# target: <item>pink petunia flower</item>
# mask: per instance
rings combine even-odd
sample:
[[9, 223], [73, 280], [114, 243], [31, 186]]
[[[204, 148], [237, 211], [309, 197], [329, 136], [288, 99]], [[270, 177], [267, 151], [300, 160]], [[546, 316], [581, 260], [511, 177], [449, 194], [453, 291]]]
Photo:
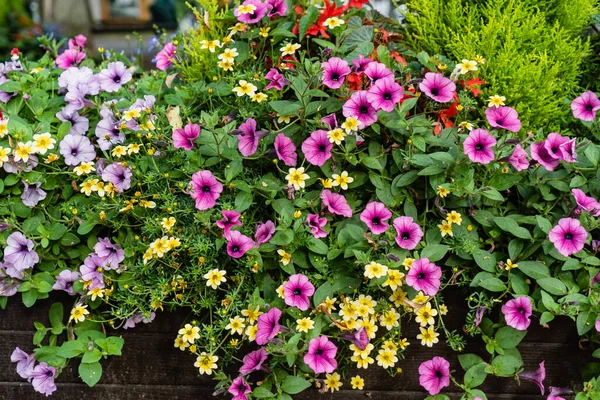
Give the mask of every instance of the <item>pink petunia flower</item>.
[[564, 160], [563, 153], [560, 146], [563, 146], [569, 142], [569, 138], [562, 136], [557, 133], [553, 132], [548, 135], [547, 139], [543, 142], [544, 146], [551, 157], [560, 160]]
[[559, 164], [559, 160], [551, 155], [548, 151], [545, 145], [545, 141], [540, 143], [531, 143], [530, 150], [532, 159], [536, 161], [541, 165], [548, 171], [553, 171]]
[[260, 370], [263, 368], [263, 364], [267, 358], [267, 353], [264, 347], [261, 347], [260, 349], [253, 351], [249, 353], [244, 357], [242, 361], [243, 365], [240, 367], [239, 371], [243, 376], [250, 374], [251, 372]]
[[351, 95], [350, 99], [346, 101], [342, 108], [343, 114], [346, 117], [353, 117], [357, 119], [359, 123], [359, 128], [362, 129], [377, 122], [377, 114], [375, 109], [367, 97], [367, 91], [363, 90], [356, 91]]
[[393, 225], [397, 233], [395, 240], [399, 247], [408, 250], [413, 250], [419, 243], [423, 236], [423, 232], [418, 224], [414, 221], [412, 217], [402, 216], [403, 217], [398, 217], [393, 220]]
[[252, 391], [248, 383], [244, 380], [243, 376], [239, 376], [232, 381], [232, 383], [228, 389], [228, 392], [234, 396], [233, 399], [238, 400], [246, 400], [248, 399], [247, 395]]
[[296, 146], [294, 144], [291, 138], [287, 137], [284, 133], [279, 133], [276, 138], [274, 144], [275, 151], [277, 156], [279, 160], [283, 161], [286, 166], [292, 167], [296, 166], [297, 160]]
[[362, 53], [360, 55], [359, 53], [359, 58], [357, 59], [352, 60], [354, 70], [356, 73], [360, 73], [364, 72], [366, 68], [373, 60], [369, 58], [365, 58]]
[[528, 156], [527, 152], [518, 144], [517, 144], [514, 149], [508, 160], [508, 162], [518, 171], [526, 170], [529, 166], [529, 162], [527, 158]]
[[545, 392], [545, 388], [543, 382], [545, 380], [546, 374], [544, 362], [543, 360], [539, 365], [539, 367], [536, 371], [532, 372], [524, 372], [518, 375], [519, 378], [530, 381], [536, 384], [540, 389], [542, 396]]
[[425, 74], [425, 77], [419, 85], [419, 89], [429, 97], [438, 102], [442, 103], [449, 102], [455, 96], [456, 84], [450, 79], [446, 78], [440, 73], [429, 72]]
[[285, 16], [287, 11], [288, 11], [288, 7], [286, 1], [287, 0], [265, 0], [265, 3], [269, 8], [268, 18], [277, 15], [284, 17]]
[[172, 134], [173, 144], [175, 148], [183, 148], [186, 150], [191, 150], [194, 144], [195, 139], [199, 136], [201, 128], [198, 124], [189, 123], [182, 129], [175, 129]]
[[257, 125], [256, 121], [252, 118], [248, 118], [245, 122], [240, 125], [238, 129], [232, 131], [231, 134], [237, 134], [238, 140], [238, 149], [244, 157], [248, 157], [254, 154], [257, 150], [260, 138], [268, 134], [268, 131], [256, 131]]
[[367, 92], [367, 98], [376, 110], [383, 110], [387, 112], [391, 112], [403, 97], [403, 88], [391, 78], [387, 78], [385, 79], [381, 79], [374, 83]]
[[573, 254], [577, 253], [582, 250], [585, 244], [588, 234], [584, 227], [582, 227], [579, 220], [571, 218], [562, 218], [555, 227], [552, 228], [549, 233], [549, 239], [554, 245], [558, 252], [564, 256], [568, 257]]
[[252, 239], [238, 231], [231, 231], [231, 230], [224, 235], [228, 241], [227, 247], [227, 251], [228, 255], [234, 258], [240, 258], [248, 251], [253, 248], [255, 243]]
[[[269, 10], [269, 6], [259, 0], [245, 0], [241, 5], [234, 9], [234, 15], [237, 17], [238, 21], [247, 24], [254, 24], [258, 22], [265, 16], [266, 16]], [[241, 11], [243, 6], [249, 7], [254, 7], [254, 10], [251, 12], [247, 12]]]
[[572, 189], [571, 192], [578, 206], [577, 210], [582, 210], [587, 212], [591, 214], [596, 217], [600, 216], [600, 202], [593, 198], [588, 196], [580, 189]]
[[337, 362], [335, 358], [337, 351], [337, 347], [325, 336], [319, 336], [318, 338], [314, 338], [310, 340], [307, 353], [304, 357], [304, 362], [313, 370], [315, 374], [324, 373], [332, 373], [337, 367]]
[[569, 388], [559, 387], [555, 387], [551, 386], [549, 388], [550, 392], [547, 399], [545, 400], [565, 400], [564, 398], [559, 396], [566, 395], [570, 395], [574, 392]]
[[262, 244], [266, 243], [270, 241], [275, 232], [275, 226], [273, 222], [268, 220], [264, 223], [258, 223], [256, 228], [255, 237], [255, 244], [257, 248]]
[[166, 71], [172, 64], [175, 58], [175, 55], [177, 48], [172, 42], [167, 42], [161, 51], [159, 51], [156, 57], [156, 66], [158, 70]]
[[311, 230], [312, 233], [315, 238], [322, 238], [327, 236], [329, 234], [325, 230], [321, 229], [327, 224], [327, 218], [320, 218], [318, 214], [308, 214], [307, 219], [307, 224]]
[[335, 113], [332, 113], [328, 115], [321, 118], [321, 122], [325, 124], [329, 127], [329, 130], [332, 130], [338, 127], [337, 118]]
[[339, 89], [343, 85], [346, 76], [350, 74], [351, 72], [348, 62], [338, 57], [331, 57], [328, 61], [321, 64], [322, 72], [322, 76], [323, 84], [329, 88], [334, 89]]
[[414, 260], [412, 266], [406, 276], [406, 283], [417, 291], [421, 291], [430, 296], [434, 296], [438, 291], [440, 287], [440, 279], [442, 275], [441, 268], [433, 263], [430, 262], [428, 258], [420, 258], [422, 259]]
[[344, 196], [340, 194], [334, 193], [327, 189], [320, 194], [323, 205], [327, 207], [329, 212], [339, 215], [345, 216], [349, 218], [352, 216], [352, 210], [348, 204]]
[[392, 212], [386, 208], [384, 204], [380, 202], [369, 202], [366, 206], [364, 211], [360, 215], [360, 220], [366, 224], [373, 234], [378, 235], [384, 233], [388, 229], [389, 225], [385, 221], [389, 220], [392, 216]]
[[73, 66], [77, 65], [86, 58], [86, 54], [84, 52], [77, 49], [67, 49], [61, 54], [56, 58], [56, 63], [57, 67], [65, 70]]
[[394, 75], [392, 71], [391, 71], [382, 63], [374, 61], [371, 61], [366, 67], [364, 71], [365, 75], [370, 78], [371, 81], [374, 85], [378, 80], [387, 79], [394, 79]]
[[71, 49], [76, 49], [83, 50], [85, 47], [87, 41], [87, 37], [81, 34], [80, 34], [72, 38], [71, 37], [68, 41], [68, 48]]
[[571, 107], [573, 115], [576, 118], [585, 121], [592, 121], [595, 119], [597, 110], [600, 110], [600, 101], [595, 93], [590, 91], [587, 91], [583, 93], [571, 103]]
[[221, 220], [216, 221], [216, 225], [220, 228], [223, 229], [225, 234], [227, 235], [231, 228], [235, 226], [242, 226], [242, 222], [240, 220], [241, 214], [233, 210], [222, 210], [221, 213], [223, 217]]
[[302, 311], [306, 311], [310, 305], [309, 297], [313, 295], [315, 291], [315, 288], [306, 276], [302, 274], [295, 274], [290, 277], [284, 286], [284, 301], [289, 306], [296, 307]]
[[494, 154], [492, 147], [497, 144], [497, 140], [485, 129], [473, 129], [463, 143], [464, 152], [469, 158], [473, 162], [484, 164], [488, 164], [494, 160]]
[[270, 80], [265, 89], [265, 90], [274, 89], [281, 91], [285, 85], [286, 85], [290, 82], [276, 69], [272, 67], [266, 75], [265, 74], [265, 79]]
[[517, 330], [524, 331], [530, 326], [530, 317], [532, 314], [532, 307], [531, 300], [527, 297], [521, 296], [507, 302], [507, 303], [502, 306], [501, 310], [504, 315], [507, 325]]
[[364, 350], [368, 344], [370, 339], [368, 333], [364, 327], [361, 328], [354, 332], [340, 335], [340, 338], [348, 340], [361, 350]]
[[441, 389], [450, 385], [450, 363], [445, 358], [436, 356], [432, 359], [421, 363], [418, 370], [420, 375], [419, 380], [420, 385], [433, 396], [440, 393]]
[[327, 132], [323, 130], [315, 130], [302, 144], [301, 148], [307, 161], [312, 165], [321, 166], [331, 157], [331, 152], [333, 145], [327, 136]]
[[502, 128], [514, 132], [518, 132], [521, 127], [521, 123], [518, 118], [518, 114], [516, 110], [510, 107], [504, 106], [498, 107], [490, 107], [485, 110], [486, 117], [490, 125], [495, 128]]
[[261, 314], [258, 318], [257, 325], [258, 329], [255, 340], [258, 345], [263, 345], [271, 341], [281, 329], [279, 322], [282, 312], [277, 308], [273, 306], [267, 313]]
[[215, 206], [216, 202], [223, 190], [223, 186], [212, 174], [210, 170], [200, 170], [192, 175], [190, 195], [195, 201], [195, 207], [199, 210], [206, 210]]

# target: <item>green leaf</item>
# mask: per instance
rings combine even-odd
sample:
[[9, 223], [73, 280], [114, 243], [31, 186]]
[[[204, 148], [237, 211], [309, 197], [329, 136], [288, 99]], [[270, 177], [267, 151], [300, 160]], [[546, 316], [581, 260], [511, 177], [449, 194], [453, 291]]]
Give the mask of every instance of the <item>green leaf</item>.
[[520, 261], [518, 264], [518, 269], [526, 275], [534, 279], [539, 279], [551, 276], [550, 275], [550, 272], [547, 266], [539, 262], [535, 261]]
[[301, 104], [297, 102], [293, 102], [285, 100], [275, 101], [269, 103], [269, 104], [273, 110], [282, 116], [294, 116], [298, 114], [298, 112], [301, 108]]
[[474, 354], [468, 353], [466, 354], [462, 354], [458, 356], [458, 359], [460, 364], [463, 369], [463, 370], [467, 371], [468, 370], [474, 366], [484, 362], [482, 358]]
[[321, 240], [313, 237], [308, 240], [308, 242], [307, 246], [309, 250], [318, 254], [326, 255], [327, 254], [329, 249], [328, 246]]
[[67, 232], [60, 240], [60, 244], [64, 246], [73, 246], [80, 243], [80, 240], [78, 236], [70, 232]]
[[30, 290], [22, 292], [22, 301], [24, 305], [28, 308], [32, 307], [35, 303], [37, 301], [39, 292], [35, 289], [31, 288]]
[[464, 378], [464, 382], [467, 387], [472, 388], [476, 387], [482, 384], [485, 380], [487, 375], [486, 370], [486, 363], [481, 363], [476, 365], [475, 365], [468, 369], [465, 374]]
[[73, 358], [85, 353], [87, 351], [87, 347], [86, 343], [80, 340], [71, 340], [63, 343], [60, 347], [57, 353], [60, 356], [66, 358]]
[[556, 278], [550, 277], [546, 278], [537, 279], [537, 283], [545, 290], [550, 294], [559, 295], [566, 295], [568, 291], [567, 290], [566, 286], [563, 282]]
[[500, 201], [504, 201], [505, 199], [499, 191], [493, 188], [490, 187], [486, 190], [481, 192], [482, 195], [487, 198], [491, 200]]
[[68, 134], [68, 133], [71, 129], [72, 125], [70, 121], [65, 121], [67, 122], [64, 122], [60, 125], [57, 133], [59, 138], [61, 138]]
[[598, 166], [600, 159], [600, 150], [599, 146], [593, 143], [590, 143], [586, 148], [584, 152], [585, 155], [590, 161], [594, 166]]
[[470, 285], [472, 288], [477, 286], [482, 287], [493, 292], [501, 292], [506, 290], [506, 286], [503, 281], [495, 277], [491, 274], [487, 272], [479, 272], [473, 279]]
[[539, 215], [536, 215], [536, 217], [537, 223], [541, 230], [547, 235], [552, 228], [552, 223], [547, 219]]
[[122, 356], [122, 350], [124, 343], [124, 339], [120, 337], [112, 336], [105, 339], [96, 339], [94, 342], [103, 350], [110, 355], [115, 355]]
[[89, 386], [92, 387], [100, 380], [102, 373], [102, 367], [99, 362], [91, 363], [83, 363], [83, 361], [80, 365], [78, 370], [80, 378]]
[[583, 311], [578, 314], [576, 322], [577, 330], [579, 335], [582, 336], [591, 330], [594, 326], [596, 318], [596, 314], [589, 311]]
[[523, 363], [521, 359], [514, 357], [510, 355], [499, 355], [494, 358], [491, 363], [492, 367], [496, 370], [496, 376], [509, 376], [513, 375], [522, 367]]
[[64, 315], [62, 303], [57, 302], [52, 304], [49, 311], [49, 320], [52, 327], [52, 334], [58, 335], [63, 332], [64, 327], [63, 322], [63, 315]]
[[289, 394], [297, 394], [310, 387], [311, 386], [310, 382], [303, 378], [296, 376], [289, 375], [285, 379], [281, 387], [283, 391]]
[[316, 22], [319, 16], [319, 10], [314, 6], [310, 6], [307, 10], [306, 14], [300, 19], [299, 26], [299, 34], [298, 36], [301, 40], [306, 34], [306, 32], [309, 28], [312, 25]]
[[445, 256], [449, 249], [449, 246], [445, 245], [437, 244], [430, 244], [425, 247], [422, 251], [420, 255], [421, 258], [428, 258], [432, 262], [439, 261]]
[[96, 222], [92, 221], [88, 221], [86, 220], [81, 223], [76, 232], [80, 235], [85, 235], [89, 233], [96, 225]]
[[257, 386], [252, 392], [252, 396], [255, 398], [259, 399], [270, 398], [274, 398], [276, 394], [274, 394], [264, 387], [260, 386]]
[[363, 43], [368, 42], [372, 42], [374, 33], [373, 26], [364, 26], [357, 29], [350, 33], [346, 39], [344, 40], [343, 45], [350, 47], [357, 46]]
[[57, 240], [61, 238], [65, 233], [68, 229], [66, 226], [58, 223], [53, 223], [50, 229], [50, 234], [49, 239], [52, 240]]
[[494, 222], [503, 230], [514, 235], [514, 236], [518, 237], [522, 239], [531, 239], [531, 235], [528, 230], [519, 226], [517, 222], [513, 219], [508, 217], [494, 217]]
[[271, 203], [274, 210], [279, 214], [283, 216], [291, 217], [293, 215], [294, 211], [294, 207], [291, 201], [287, 199], [284, 198], [275, 200]]
[[495, 339], [499, 346], [505, 349], [513, 348], [517, 346], [523, 339], [526, 335], [527, 331], [520, 331], [508, 326], [506, 326], [501, 328], [496, 332]]
[[2, 91], [11, 93], [18, 92], [22, 91], [22, 86], [20, 82], [10, 80], [0, 85], [0, 90]]
[[89, 349], [83, 354], [82, 363], [90, 364], [98, 362], [102, 357], [102, 353], [99, 349], [95, 348], [94, 348], [90, 351]]
[[294, 233], [292, 230], [288, 229], [287, 230], [277, 231], [273, 237], [270, 241], [271, 244], [280, 245], [286, 245], [292, 242], [294, 237]]
[[239, 192], [236, 197], [235, 200], [235, 210], [241, 213], [242, 212], [248, 209], [252, 205], [253, 201], [253, 196], [251, 193], [245, 192]]
[[484, 250], [478, 250], [473, 253], [474, 259], [478, 266], [482, 269], [488, 272], [496, 272], [496, 266], [497, 262], [495, 253], [490, 253]]

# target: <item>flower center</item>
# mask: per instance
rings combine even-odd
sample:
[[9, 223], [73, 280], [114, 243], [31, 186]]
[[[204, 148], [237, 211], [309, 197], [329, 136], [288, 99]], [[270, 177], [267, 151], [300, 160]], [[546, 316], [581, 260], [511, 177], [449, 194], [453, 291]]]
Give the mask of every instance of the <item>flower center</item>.
[[121, 78], [118, 76], [117, 75], [114, 79], [115, 84], [116, 83], [120, 83], [121, 82]]
[[326, 152], [326, 146], [324, 144], [320, 144], [318, 147], [318, 150], [321, 152]]
[[28, 248], [27, 244], [24, 244], [19, 247], [19, 252], [27, 252], [29, 251]]
[[296, 296], [302, 295], [300, 294], [302, 293], [301, 290], [299, 288], [297, 288], [293, 290], [293, 294]]
[[404, 240], [408, 240], [410, 239], [410, 235], [409, 232], [403, 232], [401, 236], [402, 239]]
[[416, 279], [422, 280], [420, 279], [425, 279], [425, 274], [421, 272], [422, 273], [418, 273], [416, 277], [418, 278]]
[[564, 239], [567, 240], [572, 240], [573, 238], [573, 234], [569, 232], [564, 234]]
[[233, 246], [232, 247], [232, 252], [239, 252], [240, 249], [239, 246], [235, 245]]
[[368, 107], [365, 105], [361, 106], [360, 105], [359, 110], [360, 114], [368, 114]]
[[557, 153], [559, 149], [555, 146], [554, 145], [551, 149], [553, 153]]
[[384, 100], [388, 101], [392, 99], [392, 97], [390, 93], [384, 93], [385, 94], [383, 96]]
[[593, 106], [591, 104], [587, 104], [585, 107], [585, 110], [588, 111], [593, 111]]
[[241, 383], [239, 387], [238, 385], [238, 391], [243, 392], [245, 392], [246, 387], [242, 384]]
[[321, 356], [323, 354], [323, 350], [322, 349], [318, 349], [315, 351], [315, 355]]
[[431, 91], [432, 95], [437, 96], [439, 93], [439, 89], [437, 88], [432, 88]]
[[517, 312], [524, 315], [525, 313], [525, 309], [522, 307], [518, 307], [517, 310]]
[[482, 144], [478, 143], [475, 147], [475, 148], [477, 151], [481, 151], [485, 148], [484, 147]]
[[71, 155], [73, 156], [77, 156], [78, 152], [78, 150], [79, 149], [75, 148], [71, 150]]
[[203, 186], [202, 187], [202, 192], [206, 193], [210, 193], [211, 191], [211, 187], [207, 185]]
[[334, 81], [338, 81], [339, 79], [339, 74], [337, 72], [333, 72], [331, 75], [331, 80]]
[[380, 224], [381, 222], [380, 218], [378, 217], [374, 217], [372, 220], [372, 224], [376, 226]]
[[498, 119], [497, 121], [496, 119], [496, 123], [499, 125], [503, 125], [503, 121], [502, 119]]
[[443, 376], [442, 372], [437, 370], [435, 372], [435, 377], [439, 379], [441, 379]]

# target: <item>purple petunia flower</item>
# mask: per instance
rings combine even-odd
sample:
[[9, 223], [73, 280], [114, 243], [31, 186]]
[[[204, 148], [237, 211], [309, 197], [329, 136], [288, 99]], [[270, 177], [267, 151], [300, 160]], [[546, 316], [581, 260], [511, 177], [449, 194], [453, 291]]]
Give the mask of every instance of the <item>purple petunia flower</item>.
[[157, 53], [156, 58], [156, 68], [160, 70], [165, 71], [171, 66], [175, 58], [175, 54], [177, 49], [173, 42], [169, 42], [164, 45], [162, 50]]
[[558, 166], [559, 160], [551, 155], [548, 151], [545, 145], [545, 141], [540, 143], [531, 143], [530, 150], [532, 159], [536, 161], [546, 169], [549, 171], [551, 171]]
[[575, 139], [570, 139], [567, 137], [562, 136], [557, 133], [553, 132], [548, 135], [547, 139], [543, 143], [544, 147], [550, 156], [555, 159], [570, 162], [576, 161], [575, 143]]
[[241, 214], [233, 210], [222, 210], [221, 213], [223, 217], [221, 220], [216, 221], [216, 225], [220, 228], [224, 230], [225, 234], [229, 232], [232, 227], [237, 226], [242, 226], [242, 222], [240, 220]]
[[252, 118], [248, 118], [245, 122], [240, 125], [238, 129], [232, 131], [231, 134], [237, 134], [238, 140], [238, 149], [243, 156], [246, 157], [253, 155], [257, 150], [260, 138], [268, 134], [268, 131], [256, 131], [257, 126], [256, 121]]
[[4, 250], [4, 262], [12, 265], [17, 271], [21, 272], [32, 267], [39, 262], [39, 257], [34, 248], [34, 242], [26, 238], [24, 234], [20, 232], [13, 232], [7, 239], [7, 246]]
[[285, 16], [287, 11], [288, 11], [288, 7], [286, 1], [287, 0], [265, 0], [265, 4], [269, 7], [268, 17], [272, 17], [276, 15]]
[[262, 367], [267, 358], [267, 353], [264, 347], [261, 347], [260, 349], [253, 351], [249, 353], [244, 357], [242, 361], [243, 365], [239, 370], [240, 374], [245, 375], [243, 376], [250, 374], [251, 372], [261, 370]]
[[93, 106], [95, 104], [86, 98], [87, 95], [95, 95], [99, 93], [100, 89], [100, 85], [97, 77], [93, 75], [90, 79], [84, 82], [80, 82], [68, 85], [68, 91], [63, 99], [69, 104], [65, 107], [68, 111], [79, 110], [85, 107]]
[[144, 324], [148, 324], [152, 322], [155, 318], [156, 315], [155, 312], [151, 312], [150, 314], [146, 316], [141, 312], [138, 311], [137, 313], [130, 317], [126, 320], [122, 327], [124, 329], [131, 329], [135, 328], [136, 325], [143, 322]]
[[26, 181], [22, 180], [24, 187], [21, 197], [23, 204], [29, 207], [35, 207], [38, 203], [46, 198], [47, 194], [44, 190], [40, 189], [41, 182], [36, 183], [32, 184], [28, 184]]
[[418, 370], [420, 375], [419, 380], [420, 385], [433, 396], [440, 393], [441, 389], [450, 385], [450, 363], [445, 358], [436, 356], [432, 359], [421, 363]]
[[346, 101], [342, 108], [343, 114], [346, 117], [353, 117], [357, 119], [359, 123], [359, 128], [362, 129], [377, 122], [377, 115], [376, 110], [368, 99], [367, 91], [363, 90], [356, 91], [351, 95], [350, 99]]
[[212, 174], [209, 170], [200, 170], [192, 175], [192, 180], [190, 183], [192, 187], [190, 194], [192, 198], [196, 201], [195, 205], [198, 210], [206, 210], [215, 206], [217, 200], [220, 196], [220, 194], [223, 190], [223, 186]]
[[360, 73], [364, 72], [367, 66], [373, 61], [369, 58], [364, 58], [363, 54], [361, 52], [358, 59], [352, 60], [353, 65], [355, 73]]
[[423, 232], [418, 224], [414, 221], [412, 217], [402, 216], [403, 217], [398, 217], [393, 220], [393, 225], [397, 233], [395, 240], [399, 247], [408, 250], [413, 250], [418, 244], [423, 236]]
[[591, 214], [596, 217], [600, 216], [600, 202], [593, 198], [588, 196], [580, 189], [572, 189], [571, 192], [576, 201], [577, 205], [578, 205], [577, 210], [583, 210]]
[[[3, 91], [0, 90], [0, 101], [4, 103], [7, 103], [12, 98], [14, 94]], [[4, 76], [1, 76], [0, 74], [0, 85], [5, 83], [9, 81], [9, 79]]]
[[320, 218], [318, 214], [308, 214], [306, 222], [315, 238], [322, 238], [327, 236], [329, 234], [325, 230], [321, 229], [327, 224], [327, 218]]
[[440, 287], [440, 279], [442, 275], [441, 268], [433, 263], [430, 262], [428, 258], [420, 258], [422, 259], [414, 260], [412, 266], [406, 276], [406, 283], [417, 291], [421, 290], [426, 294], [433, 297], [438, 291]]
[[227, 251], [228, 255], [234, 258], [240, 258], [248, 251], [254, 247], [254, 241], [250, 238], [244, 235], [238, 231], [229, 231], [225, 236], [228, 241], [227, 247]]
[[518, 143], [514, 149], [508, 160], [509, 163], [518, 171], [523, 171], [529, 167], [529, 162], [527, 158], [528, 154]]
[[315, 291], [315, 288], [306, 276], [302, 274], [296, 274], [291, 276], [284, 285], [284, 301], [289, 306], [296, 307], [302, 311], [306, 311], [310, 305], [309, 297], [313, 295]]
[[281, 329], [279, 322], [282, 312], [277, 308], [273, 306], [267, 313], [261, 314], [258, 318], [257, 325], [258, 329], [255, 340], [258, 345], [263, 345], [271, 341]]
[[592, 121], [596, 118], [596, 113], [600, 108], [600, 101], [595, 93], [590, 91], [585, 91], [587, 92], [582, 93], [579, 97], [572, 101], [571, 106], [572, 112], [574, 117], [581, 120], [586, 121]]
[[549, 387], [550, 391], [550, 392], [547, 399], [545, 400], [565, 400], [564, 398], [559, 396], [567, 395], [567, 396], [573, 393], [573, 391], [569, 388], [555, 387], [551, 386]]
[[79, 135], [67, 134], [60, 143], [59, 147], [60, 149], [60, 153], [64, 158], [65, 164], [69, 166], [76, 166], [83, 162], [91, 162], [96, 156], [94, 147], [86, 136]]
[[348, 204], [344, 196], [340, 194], [334, 193], [327, 189], [324, 189], [320, 196], [323, 205], [327, 207], [328, 211], [334, 214], [341, 215], [350, 218], [352, 215], [352, 209]]
[[182, 129], [174, 129], [172, 136], [174, 148], [183, 148], [186, 150], [191, 150], [194, 144], [195, 139], [200, 135], [201, 127], [197, 124], [189, 123]]
[[361, 350], [364, 350], [368, 344], [370, 339], [368, 333], [364, 327], [362, 327], [353, 333], [344, 334], [340, 335], [340, 338], [348, 340]]
[[369, 77], [372, 83], [373, 84], [382, 79], [394, 79], [393, 72], [388, 69], [383, 63], [372, 61], [366, 67], [364, 71], [365, 75]]
[[450, 79], [446, 78], [440, 73], [429, 72], [425, 74], [425, 77], [419, 85], [419, 89], [429, 97], [438, 102], [443, 103], [448, 102], [455, 96], [456, 84]]
[[387, 112], [391, 112], [403, 97], [403, 88], [392, 79], [381, 79], [371, 86], [371, 87], [367, 92], [367, 98], [376, 110], [383, 110]]
[[297, 162], [297, 158], [296, 147], [291, 139], [284, 134], [283, 133], [279, 133], [276, 138], [274, 144], [275, 151], [277, 156], [279, 160], [283, 161], [286, 166], [294, 167]]
[[539, 367], [536, 371], [532, 372], [524, 372], [518, 375], [519, 378], [530, 381], [536, 384], [540, 389], [542, 396], [545, 392], [545, 388], [543, 382], [545, 380], [546, 374], [544, 362], [543, 360], [539, 365]]
[[[241, 5], [234, 9], [234, 15], [237, 17], [238, 21], [247, 24], [253, 24], [258, 22], [266, 15], [269, 10], [267, 4], [263, 3], [259, 0], [245, 0]], [[249, 8], [253, 10], [250, 12], [245, 11]]]
[[321, 166], [331, 157], [331, 152], [333, 145], [327, 136], [327, 132], [323, 130], [315, 130], [302, 144], [301, 148], [307, 161], [312, 165]]
[[321, 118], [321, 122], [325, 124], [329, 127], [329, 130], [332, 130], [338, 127], [337, 118], [335, 113], [332, 113], [328, 115]]
[[118, 269], [119, 265], [125, 258], [125, 253], [123, 249], [117, 244], [113, 244], [110, 240], [110, 238], [98, 238], [98, 242], [95, 244], [94, 249], [97, 256], [101, 258], [104, 267], [110, 269]]
[[65, 70], [73, 66], [78, 64], [86, 58], [86, 54], [82, 51], [78, 49], [67, 49], [61, 54], [56, 58], [56, 65], [57, 67]]
[[122, 144], [125, 140], [125, 136], [123, 132], [119, 129], [119, 123], [113, 118], [112, 113], [106, 117], [99, 121], [96, 127], [95, 134], [98, 139], [97, 143], [101, 150], [109, 150], [113, 145]]
[[16, 367], [16, 371], [19, 376], [24, 379], [31, 380], [34, 367], [36, 361], [34, 355], [35, 354], [28, 354], [22, 350], [18, 347], [16, 347], [11, 355], [10, 359], [12, 363], [17, 363]]
[[343, 84], [345, 80], [345, 77], [351, 73], [351, 70], [348, 64], [348, 62], [338, 57], [331, 57], [328, 61], [321, 64], [322, 72], [322, 80], [324, 85], [331, 89], [339, 89]]
[[257, 224], [255, 235], [255, 246], [258, 247], [262, 244], [266, 243], [270, 241], [275, 232], [275, 224], [269, 220], [264, 223]]
[[521, 296], [507, 302], [507, 303], [502, 306], [501, 310], [504, 315], [507, 325], [517, 330], [524, 331], [530, 326], [530, 317], [532, 314], [532, 309], [531, 300], [527, 297]]
[[104, 259], [100, 257], [95, 253], [91, 253], [91, 254], [87, 256], [83, 263], [80, 267], [81, 278], [86, 282], [90, 282], [88, 289], [104, 288], [104, 278], [102, 272], [104, 265], [103, 261]]
[[486, 118], [488, 122], [492, 127], [497, 128], [502, 128], [514, 132], [518, 132], [521, 127], [521, 123], [518, 118], [518, 114], [516, 110], [510, 107], [504, 106], [498, 107], [490, 107], [485, 110]]
[[33, 388], [36, 391], [47, 396], [51, 395], [57, 388], [54, 382], [54, 377], [57, 370], [53, 367], [48, 366], [46, 362], [41, 362], [34, 368], [31, 374]]
[[386, 208], [384, 204], [380, 202], [369, 202], [366, 206], [364, 211], [360, 215], [360, 220], [366, 224], [373, 234], [378, 235], [384, 233], [388, 229], [389, 225], [385, 221], [389, 220], [392, 216], [392, 212]]
[[71, 49], [75, 49], [84, 50], [87, 41], [87, 37], [81, 34], [80, 34], [72, 38], [71, 37], [68, 41], [68, 48]]
[[561, 255], [568, 257], [573, 254], [577, 253], [582, 250], [585, 244], [588, 234], [584, 227], [582, 227], [579, 220], [572, 218], [563, 218], [559, 220], [558, 224], [551, 229], [549, 233], [549, 239]]
[[71, 128], [67, 134], [80, 135], [85, 135], [89, 128], [89, 121], [86, 117], [79, 115], [78, 110], [70, 110], [65, 107], [55, 115], [59, 120], [63, 122], [71, 122]]
[[53, 290], [61, 290], [66, 292], [72, 296], [75, 294], [73, 287], [73, 283], [77, 281], [81, 278], [81, 274], [77, 271], [73, 271], [66, 269], [59, 273], [56, 277], [56, 281], [52, 287]]
[[112, 183], [115, 187], [119, 193], [129, 189], [131, 186], [131, 181], [132, 173], [129, 167], [124, 167], [120, 162], [116, 162], [109, 165], [104, 168], [101, 174], [103, 181]]
[[22, 276], [20, 272], [16, 270], [12, 264], [4, 264], [0, 263], [0, 296], [8, 297], [12, 296], [16, 294], [22, 282], [21, 281]]
[[337, 367], [337, 362], [335, 358], [338, 348], [325, 336], [318, 336], [320, 337], [311, 339], [309, 343], [307, 353], [302, 360], [313, 370], [315, 374], [324, 373], [332, 373]]
[[290, 82], [275, 68], [271, 68], [265, 76], [265, 80], [266, 79], [270, 81], [266, 86], [265, 90], [274, 89], [282, 91], [284, 89], [282, 88]]
[[228, 390], [228, 392], [234, 396], [233, 399], [238, 400], [248, 400], [247, 394], [252, 391], [249, 385], [244, 380], [243, 376], [239, 376], [233, 380]]
[[496, 140], [487, 130], [481, 129], [473, 129], [463, 143], [464, 152], [469, 158], [473, 162], [484, 164], [488, 164], [494, 160], [494, 153], [491, 148], [497, 144]]
[[98, 75], [98, 77], [101, 89], [107, 92], [116, 92], [120, 90], [123, 85], [132, 80], [132, 73], [128, 69], [123, 62], [120, 61], [116, 62], [112, 62], [107, 65], [107, 68], [102, 70]]

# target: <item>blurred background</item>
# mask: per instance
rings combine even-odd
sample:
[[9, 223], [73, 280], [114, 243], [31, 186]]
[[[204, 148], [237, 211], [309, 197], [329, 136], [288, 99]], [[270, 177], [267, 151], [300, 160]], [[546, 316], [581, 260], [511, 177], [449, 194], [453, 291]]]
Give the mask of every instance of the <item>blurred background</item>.
[[[0, 61], [9, 58], [11, 49], [16, 47], [30, 58], [35, 58], [40, 52], [36, 36], [51, 33], [57, 38], [70, 37], [81, 33], [88, 37], [88, 46], [93, 49], [100, 47], [125, 52], [127, 56], [132, 56], [136, 49], [152, 47], [151, 41], [155, 34], [154, 26], [173, 32], [179, 28], [193, 23], [193, 18], [190, 14], [185, 0], [0, 0]], [[391, 0], [371, 0], [371, 4], [383, 14], [388, 15], [394, 14], [394, 7]], [[225, 3], [229, 0], [213, 0]]]

